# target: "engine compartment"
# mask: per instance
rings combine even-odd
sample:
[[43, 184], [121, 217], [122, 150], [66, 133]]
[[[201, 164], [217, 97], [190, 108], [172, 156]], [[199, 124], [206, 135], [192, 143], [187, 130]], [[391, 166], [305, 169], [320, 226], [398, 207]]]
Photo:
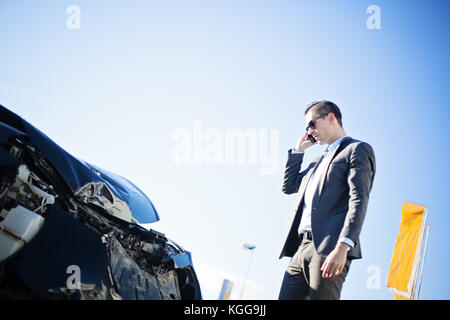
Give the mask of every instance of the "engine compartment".
[[[136, 224], [127, 205], [113, 194], [106, 184], [98, 183], [88, 183], [74, 193], [66, 183], [63, 178], [40, 151], [29, 141], [28, 137], [15, 135], [0, 143], [0, 148], [8, 153], [16, 160], [0, 167], [0, 298], [20, 298], [103, 299], [201, 299], [201, 292], [192, 264], [176, 265], [177, 258], [190, 254], [166, 238], [164, 234], [153, 230], [147, 230]], [[36, 284], [36, 280], [22, 273], [27, 272], [36, 274], [32, 266], [23, 266], [24, 255], [35, 256], [40, 253], [48, 260], [45, 268], [40, 267], [38, 257], [30, 263], [37, 265], [35, 269], [53, 270], [58, 279], [45, 284], [45, 279]], [[81, 276], [75, 288], [68, 288], [68, 267], [76, 265], [81, 271]], [[41, 277], [53, 278], [47, 271], [37, 272]], [[67, 267], [59, 262], [67, 260], [70, 256], [74, 257]], [[90, 247], [94, 248], [99, 258], [91, 257]]]

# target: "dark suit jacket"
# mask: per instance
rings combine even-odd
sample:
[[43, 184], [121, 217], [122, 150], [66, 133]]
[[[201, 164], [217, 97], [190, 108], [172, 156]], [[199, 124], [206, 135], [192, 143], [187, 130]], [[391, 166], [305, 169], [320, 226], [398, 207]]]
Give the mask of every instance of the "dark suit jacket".
[[[356, 245], [348, 252], [348, 259], [357, 259], [362, 257], [359, 236], [364, 220], [376, 169], [374, 152], [371, 146], [367, 143], [349, 137], [345, 137], [341, 142], [338, 148], [328, 157], [323, 160], [325, 167], [320, 177], [319, 183], [312, 200], [311, 225], [314, 245], [318, 254], [326, 257], [335, 247], [339, 238], [346, 237], [352, 240]], [[298, 249], [299, 241], [298, 229], [301, 219], [306, 186], [315, 166], [321, 157], [312, 162], [305, 170], [299, 172], [302, 164], [303, 154], [292, 154], [289, 149], [282, 190], [286, 194], [298, 193], [297, 201], [293, 211], [290, 227], [279, 259], [285, 256], [292, 257]]]

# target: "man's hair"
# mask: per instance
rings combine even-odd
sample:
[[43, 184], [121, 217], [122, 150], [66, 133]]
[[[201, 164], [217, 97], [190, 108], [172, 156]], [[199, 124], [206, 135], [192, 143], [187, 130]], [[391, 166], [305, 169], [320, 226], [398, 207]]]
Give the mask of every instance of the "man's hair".
[[320, 101], [317, 101], [310, 104], [305, 111], [305, 116], [310, 110], [314, 111], [320, 115], [324, 115], [322, 114], [328, 115], [329, 113], [333, 113], [337, 120], [342, 129], [343, 128], [342, 121], [342, 116], [340, 110], [337, 105], [330, 101], [324, 100]]

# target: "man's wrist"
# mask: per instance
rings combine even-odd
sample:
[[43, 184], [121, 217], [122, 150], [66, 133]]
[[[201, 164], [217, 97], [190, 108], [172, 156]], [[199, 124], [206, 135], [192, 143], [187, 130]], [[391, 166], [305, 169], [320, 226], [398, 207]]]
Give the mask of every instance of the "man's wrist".
[[340, 237], [338, 243], [344, 243], [348, 245], [348, 250], [349, 250], [355, 246], [355, 243], [350, 239], [346, 237]]
[[336, 246], [336, 248], [338, 251], [347, 252], [351, 247], [351, 246], [344, 242], [338, 242]]

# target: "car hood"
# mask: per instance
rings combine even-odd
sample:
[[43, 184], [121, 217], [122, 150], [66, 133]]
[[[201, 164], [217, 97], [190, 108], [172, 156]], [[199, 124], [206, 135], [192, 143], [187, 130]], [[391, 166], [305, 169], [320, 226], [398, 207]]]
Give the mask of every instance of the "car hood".
[[131, 212], [133, 219], [140, 223], [151, 223], [159, 220], [158, 213], [150, 200], [140, 189], [127, 179], [121, 176], [95, 166], [73, 156], [58, 145], [42, 132], [20, 117], [0, 104], [0, 142], [14, 135], [27, 135], [30, 141], [48, 160], [60, 174], [75, 195], [84, 187], [89, 184], [103, 183], [107, 185], [112, 193], [119, 199], [125, 202]]

